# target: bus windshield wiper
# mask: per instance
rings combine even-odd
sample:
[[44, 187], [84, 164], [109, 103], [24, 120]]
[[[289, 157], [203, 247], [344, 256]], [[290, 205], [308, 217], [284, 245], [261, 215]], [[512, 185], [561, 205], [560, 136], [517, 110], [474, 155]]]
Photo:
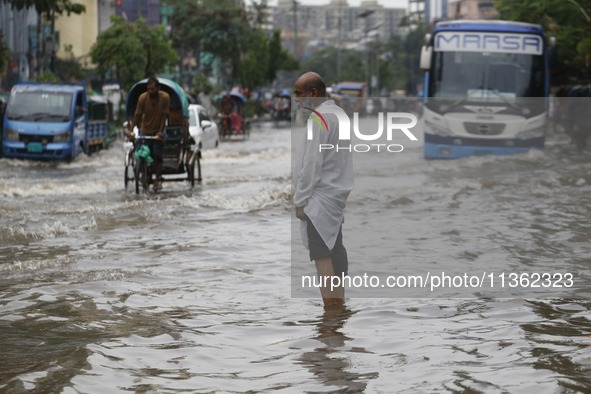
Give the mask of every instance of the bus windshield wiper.
[[486, 90], [491, 92], [503, 100], [503, 101], [514, 109], [520, 111], [520, 113], [524, 109], [520, 107], [515, 104], [510, 102], [507, 98], [503, 96], [499, 93], [489, 88], [485, 88]]
[[48, 114], [35, 119], [35, 121], [36, 121], [43, 118], [53, 118], [58, 117], [63, 119], [64, 121], [69, 119], [69, 115], [53, 114], [50, 115]]
[[39, 121], [40, 119], [47, 118], [56, 117], [54, 116], [65, 117], [62, 115], [60, 115], [48, 113], [35, 113], [30, 115], [36, 117], [32, 120], [35, 122]]
[[464, 97], [457, 101], [451, 104], [451, 105], [441, 112], [442, 115], [449, 111], [451, 109], [461, 104], [467, 100], [469, 98], [476, 92], [484, 88], [484, 85], [481, 85], [470, 93], [469, 93]]

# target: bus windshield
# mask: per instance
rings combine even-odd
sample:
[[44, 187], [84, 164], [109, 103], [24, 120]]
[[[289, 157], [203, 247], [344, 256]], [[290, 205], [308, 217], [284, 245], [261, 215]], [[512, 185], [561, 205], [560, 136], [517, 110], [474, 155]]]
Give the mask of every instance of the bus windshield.
[[465, 101], [488, 102], [492, 101], [499, 102], [522, 97], [545, 97], [544, 56], [518, 53], [455, 51], [437, 51], [433, 53], [434, 59], [433, 67], [429, 78], [429, 97], [465, 98]]
[[72, 109], [72, 93], [47, 91], [36, 90], [38, 91], [16, 91], [11, 94], [6, 114], [7, 118], [11, 120], [16, 120], [38, 122], [64, 122], [70, 120]]

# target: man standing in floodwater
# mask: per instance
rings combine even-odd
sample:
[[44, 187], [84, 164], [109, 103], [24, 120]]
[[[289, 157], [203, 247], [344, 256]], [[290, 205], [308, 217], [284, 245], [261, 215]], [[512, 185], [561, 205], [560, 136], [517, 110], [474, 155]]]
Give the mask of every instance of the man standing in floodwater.
[[[342, 241], [342, 224], [344, 220], [344, 210], [346, 201], [354, 185], [352, 151], [339, 143], [339, 122], [334, 112], [342, 111], [333, 100], [328, 100], [325, 84], [318, 74], [310, 72], [302, 75], [295, 83], [295, 100], [298, 105], [296, 121], [312, 128], [312, 135], [308, 138], [304, 138], [294, 170], [293, 181], [295, 189], [294, 202], [296, 209], [296, 217], [301, 220], [301, 232], [303, 244], [310, 251], [310, 259], [315, 261], [319, 278], [322, 284], [320, 288], [325, 307], [331, 305], [341, 305], [344, 300], [344, 287], [341, 279], [340, 285], [332, 290], [330, 277], [335, 276], [341, 278], [348, 273], [348, 263], [347, 254]], [[330, 144], [334, 146], [342, 146], [342, 149], [320, 150], [320, 144]], [[319, 114], [323, 120], [320, 124], [309, 118], [311, 113], [317, 119]]]

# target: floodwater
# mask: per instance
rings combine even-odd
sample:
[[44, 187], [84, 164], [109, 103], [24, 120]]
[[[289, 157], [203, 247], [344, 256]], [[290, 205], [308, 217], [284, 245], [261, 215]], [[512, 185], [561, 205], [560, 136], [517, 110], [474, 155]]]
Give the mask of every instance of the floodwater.
[[[291, 298], [291, 244], [301, 246], [303, 257], [293, 267], [315, 273], [298, 239], [291, 241], [290, 128], [258, 124], [247, 142], [229, 142], [203, 156], [203, 186], [191, 192], [185, 183], [165, 183], [163, 192], [138, 197], [123, 188], [123, 153], [120, 145], [90, 157], [80, 157], [71, 164], [0, 160], [0, 392], [7, 393], [250, 393], [265, 392], [398, 393], [464, 392], [469, 393], [580, 393], [591, 392], [591, 300], [584, 292], [566, 289], [530, 297], [502, 298], [464, 291], [443, 297], [417, 298], [348, 298], [344, 309], [324, 311], [315, 288], [312, 298]], [[578, 283], [589, 284], [585, 269], [589, 267], [591, 242], [591, 155], [577, 152], [563, 134], [549, 137], [546, 150], [513, 157], [479, 157], [450, 161], [424, 161], [420, 142], [411, 144], [380, 169], [355, 156], [357, 190], [350, 195], [344, 232], [352, 273], [363, 273], [366, 254], [350, 245], [368, 229], [390, 235], [393, 244], [399, 247], [399, 263], [418, 258], [425, 261], [459, 261], [491, 267], [499, 258], [509, 260], [515, 271], [530, 271], [538, 262], [547, 270], [575, 272]], [[379, 221], [380, 209], [395, 212], [396, 223]], [[375, 219], [370, 227], [360, 219], [364, 213]]]

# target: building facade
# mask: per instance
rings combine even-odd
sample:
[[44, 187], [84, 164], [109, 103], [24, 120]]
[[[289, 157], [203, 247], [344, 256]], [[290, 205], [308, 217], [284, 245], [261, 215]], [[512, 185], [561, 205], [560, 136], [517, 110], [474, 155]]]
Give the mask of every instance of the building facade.
[[493, 0], [459, 0], [448, 4], [448, 15], [449, 19], [493, 19], [499, 14], [494, 8]]
[[[332, 0], [326, 5], [301, 5], [291, 0], [278, 0], [278, 6], [270, 8], [270, 16], [272, 25], [283, 30], [284, 47], [295, 53], [295, 46], [297, 40], [298, 51], [298, 57], [303, 56], [305, 46], [318, 47], [334, 45], [350, 45], [360, 41], [365, 37], [387, 41], [392, 34], [398, 34], [401, 19], [406, 13], [406, 9], [400, 8], [388, 8], [384, 7], [374, 0], [362, 1], [359, 7], [350, 7], [346, 0]], [[298, 32], [297, 39], [294, 34], [296, 27]]]
[[[77, 58], [82, 59], [82, 66], [90, 67], [89, 59], [83, 59], [87, 57], [93, 44], [95, 43], [99, 32], [99, 4], [100, 0], [77, 0], [78, 3], [83, 4], [86, 8], [86, 12], [79, 15], [73, 14], [70, 15], [64, 14], [55, 18], [55, 26], [56, 42], [58, 45], [57, 57], [63, 58], [70, 55], [66, 52], [66, 48], [71, 47], [72, 54]], [[86, 66], [83, 62], [86, 61]]]
[[135, 22], [138, 18], [138, 7], [142, 18], [147, 19], [147, 22], [150, 27], [161, 23], [160, 6], [160, 0], [116, 0], [116, 15], [122, 15], [127, 22]]
[[2, 76], [0, 85], [0, 91], [6, 90], [17, 82], [19, 78], [26, 80], [28, 79], [35, 62], [34, 56], [32, 56], [32, 48], [36, 53], [37, 47], [37, 37], [36, 33], [38, 18], [37, 13], [34, 8], [25, 9], [18, 11], [14, 9], [8, 4], [0, 3], [0, 28], [3, 32], [4, 36], [4, 41], [10, 49], [11, 61], [7, 70], [6, 74]]

